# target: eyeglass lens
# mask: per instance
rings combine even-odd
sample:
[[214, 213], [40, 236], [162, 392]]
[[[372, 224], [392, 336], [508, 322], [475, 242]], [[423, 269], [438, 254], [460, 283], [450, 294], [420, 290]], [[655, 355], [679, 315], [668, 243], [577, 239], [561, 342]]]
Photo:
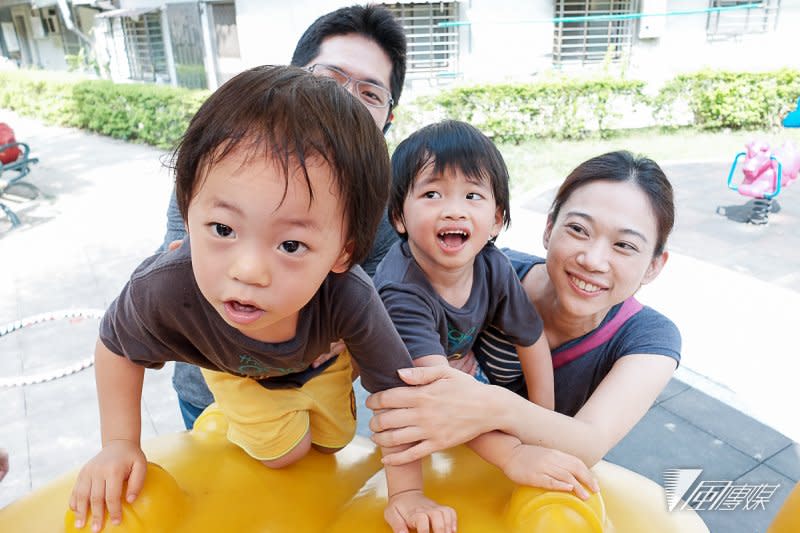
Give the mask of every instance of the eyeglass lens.
[[367, 105], [374, 107], [385, 107], [389, 104], [391, 96], [390, 92], [386, 89], [376, 84], [360, 80], [355, 79], [338, 69], [323, 65], [314, 65], [312, 72], [318, 75], [331, 78], [342, 86], [346, 87], [349, 82], [353, 84], [355, 92], [359, 99]]

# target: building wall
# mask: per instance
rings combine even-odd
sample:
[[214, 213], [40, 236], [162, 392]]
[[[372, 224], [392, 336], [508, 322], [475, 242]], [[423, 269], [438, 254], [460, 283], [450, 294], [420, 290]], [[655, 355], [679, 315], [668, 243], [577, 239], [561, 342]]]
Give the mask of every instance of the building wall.
[[265, 64], [286, 64], [290, 61], [295, 45], [307, 27], [321, 15], [342, 7], [352, 5], [354, 1], [320, 0], [236, 0], [238, 30], [243, 64], [245, 68]]
[[[766, 33], [744, 35], [734, 39], [711, 41], [707, 39], [706, 28], [707, 15], [703, 14], [667, 17], [663, 33], [659, 38], [641, 39], [634, 45], [629, 72], [634, 77], [654, 81], [668, 79], [678, 73], [694, 71], [705, 68], [755, 71], [776, 69], [783, 67], [800, 67], [800, 57], [797, 52], [800, 48], [800, 0], [782, 0], [776, 28]], [[668, 0], [667, 8], [674, 11], [683, 10], [704, 9], [708, 7], [708, 0]]]
[[553, 15], [553, 0], [522, 1], [517, 0], [474, 0], [470, 2], [462, 2], [462, 18], [471, 25], [462, 27], [467, 34], [468, 46], [462, 48], [461, 62], [465, 79], [480, 81], [493, 81], [523, 79], [550, 68], [553, 42], [553, 25], [549, 20]]

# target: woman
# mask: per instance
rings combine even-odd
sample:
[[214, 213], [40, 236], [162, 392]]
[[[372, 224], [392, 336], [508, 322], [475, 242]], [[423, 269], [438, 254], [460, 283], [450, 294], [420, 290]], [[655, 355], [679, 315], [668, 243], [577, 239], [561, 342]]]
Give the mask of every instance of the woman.
[[[576, 456], [591, 467], [600, 460], [644, 415], [672, 375], [680, 359], [680, 335], [672, 321], [648, 307], [639, 310], [632, 297], [641, 286], [655, 279], [668, 259], [665, 243], [674, 223], [673, 189], [656, 162], [624, 152], [614, 152], [590, 159], [576, 168], [561, 186], [552, 205], [544, 233], [546, 260], [509, 251], [529, 297], [540, 312], [554, 361], [556, 412], [537, 406], [512, 390], [525, 390], [514, 374], [513, 362], [502, 360], [502, 332], [488, 330], [475, 349], [483, 369], [493, 382], [507, 386], [485, 386], [463, 372], [448, 367], [418, 368], [402, 371], [404, 381], [417, 387], [397, 388], [371, 395], [366, 405], [376, 411], [370, 424], [375, 442], [382, 446], [417, 443], [409, 449], [383, 458], [386, 464], [402, 464], [468, 441], [494, 429], [514, 435], [525, 443], [551, 448], [554, 459], [563, 452]], [[559, 355], [566, 352], [569, 360], [559, 367]]]

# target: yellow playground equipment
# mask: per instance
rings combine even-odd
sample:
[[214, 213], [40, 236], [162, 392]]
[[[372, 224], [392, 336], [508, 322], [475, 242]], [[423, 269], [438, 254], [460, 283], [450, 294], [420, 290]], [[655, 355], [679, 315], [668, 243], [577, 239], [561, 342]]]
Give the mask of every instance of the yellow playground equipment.
[[[362, 436], [333, 456], [313, 452], [296, 464], [283, 470], [269, 470], [227, 441], [225, 423], [218, 414], [202, 414], [192, 431], [154, 438], [143, 445], [150, 462], [144, 488], [134, 504], [123, 504], [123, 521], [118, 527], [106, 522], [105, 532], [214, 532], [225, 531], [271, 533], [322, 532], [391, 532], [383, 519], [386, 492], [379, 450]], [[459, 533], [539, 533], [544, 532], [577, 533], [615, 532], [620, 533], [686, 533], [709, 531], [694, 510], [667, 512], [663, 490], [654, 482], [623, 468], [603, 462], [593, 467], [602, 491], [584, 502], [569, 494], [513, 485], [500, 471], [463, 446], [433, 456], [425, 461], [425, 491], [430, 497], [457, 510]], [[77, 472], [73, 472], [0, 510], [0, 532], [74, 532], [74, 517], [66, 504]]]

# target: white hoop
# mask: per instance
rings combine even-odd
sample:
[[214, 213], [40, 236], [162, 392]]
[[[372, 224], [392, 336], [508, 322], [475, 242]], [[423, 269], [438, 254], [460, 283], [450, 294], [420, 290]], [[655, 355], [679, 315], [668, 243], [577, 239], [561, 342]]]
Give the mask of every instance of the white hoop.
[[[98, 309], [67, 309], [39, 314], [0, 326], [0, 338], [14, 332], [40, 323], [57, 320], [80, 318], [90, 318], [101, 319], [106, 311]], [[42, 383], [64, 377], [88, 368], [93, 365], [94, 359], [93, 355], [75, 363], [53, 371], [46, 372], [9, 378], [0, 378], [0, 388], [8, 388]]]

